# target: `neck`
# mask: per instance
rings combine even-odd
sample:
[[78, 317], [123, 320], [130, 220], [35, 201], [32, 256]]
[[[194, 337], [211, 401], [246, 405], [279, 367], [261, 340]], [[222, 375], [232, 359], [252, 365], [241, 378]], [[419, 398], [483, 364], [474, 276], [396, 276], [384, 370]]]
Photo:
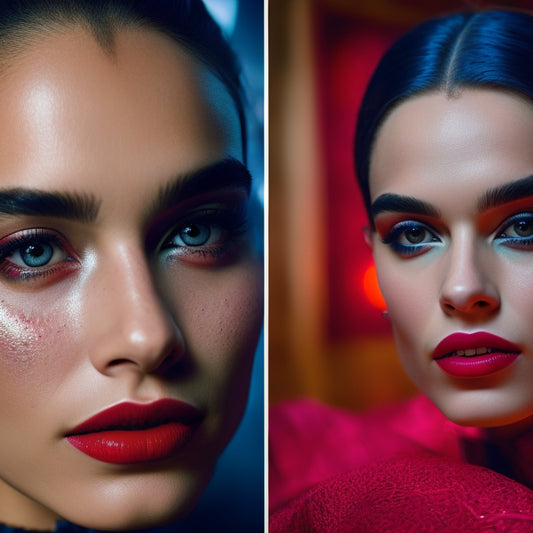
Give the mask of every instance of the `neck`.
[[481, 439], [475, 439], [463, 438], [462, 445], [465, 458], [468, 462], [487, 467], [533, 489], [533, 463], [531, 459], [533, 455], [533, 417], [507, 426], [483, 429]]

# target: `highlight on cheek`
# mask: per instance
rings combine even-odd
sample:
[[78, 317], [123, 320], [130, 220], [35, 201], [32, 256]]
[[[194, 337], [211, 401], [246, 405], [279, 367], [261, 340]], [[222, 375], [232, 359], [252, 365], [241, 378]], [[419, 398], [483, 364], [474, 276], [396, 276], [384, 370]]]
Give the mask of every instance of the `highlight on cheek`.
[[0, 276], [9, 282], [22, 282], [34, 285], [45, 285], [52, 282], [58, 281], [79, 268], [79, 261], [67, 240], [60, 232], [47, 228], [30, 228], [13, 233], [0, 239]]
[[[1, 298], [0, 303], [0, 358], [5, 361], [9, 361], [16, 365], [23, 363], [31, 363], [36, 357], [43, 358], [43, 346], [58, 333], [55, 330], [51, 332], [50, 314], [48, 310], [41, 315], [38, 311], [30, 313], [15, 308], [7, 298]], [[55, 320], [59, 319], [56, 313]]]

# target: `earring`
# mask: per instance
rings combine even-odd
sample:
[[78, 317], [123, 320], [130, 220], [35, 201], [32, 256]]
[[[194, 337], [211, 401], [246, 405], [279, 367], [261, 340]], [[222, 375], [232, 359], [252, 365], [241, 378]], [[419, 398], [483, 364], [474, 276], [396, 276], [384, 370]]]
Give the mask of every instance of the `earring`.
[[388, 310], [383, 310], [381, 314], [384, 319], [389, 320], [390, 320], [390, 316]]

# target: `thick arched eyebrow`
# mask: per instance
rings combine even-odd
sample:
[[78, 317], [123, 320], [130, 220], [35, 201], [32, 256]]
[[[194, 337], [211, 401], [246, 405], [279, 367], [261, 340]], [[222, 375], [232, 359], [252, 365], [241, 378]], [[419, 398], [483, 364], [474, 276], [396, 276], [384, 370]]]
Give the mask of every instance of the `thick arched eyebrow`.
[[372, 217], [374, 218], [379, 214], [383, 212], [388, 212], [409, 213], [422, 215], [439, 218], [440, 214], [439, 210], [430, 204], [421, 200], [409, 196], [405, 196], [389, 193], [381, 195], [372, 203], [371, 210]]
[[531, 196], [533, 196], [533, 175], [530, 175], [512, 182], [506, 183], [500, 186], [487, 190], [478, 202], [478, 210], [482, 212], [494, 207], [496, 207], [517, 200]]
[[190, 173], [178, 176], [161, 188], [155, 202], [150, 209], [150, 216], [156, 215], [170, 208], [178, 203], [209, 192], [230, 189], [243, 188], [248, 195], [251, 189], [251, 177], [250, 173], [243, 163], [233, 158], [227, 158], [218, 162]]
[[94, 222], [97, 218], [101, 202], [92, 195], [73, 193], [46, 191], [24, 188], [0, 189], [0, 216], [39, 216], [64, 218], [89, 223]]

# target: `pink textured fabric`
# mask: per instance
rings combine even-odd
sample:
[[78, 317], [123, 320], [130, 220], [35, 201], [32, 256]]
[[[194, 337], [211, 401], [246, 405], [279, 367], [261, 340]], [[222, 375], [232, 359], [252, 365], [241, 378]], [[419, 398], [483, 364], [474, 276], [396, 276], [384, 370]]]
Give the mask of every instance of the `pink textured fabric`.
[[477, 431], [462, 428], [448, 421], [426, 397], [421, 395], [405, 403], [401, 403], [390, 407], [357, 414], [323, 405], [315, 401], [306, 400], [279, 405], [271, 409], [269, 420], [269, 503], [272, 510], [319, 482], [346, 471], [404, 452], [429, 451], [455, 459], [460, 460], [459, 436]]
[[488, 469], [421, 451], [417, 453], [402, 454], [334, 477], [318, 485], [272, 514], [269, 533], [310, 532], [330, 533], [385, 532], [417, 533], [422, 532], [484, 532], [533, 532], [533, 492], [522, 485]]
[[[447, 420], [427, 398], [421, 395], [405, 403], [358, 414], [325, 406], [314, 401], [298, 401], [275, 407], [271, 410], [269, 426], [270, 453], [269, 498], [271, 510], [270, 533], [301, 532], [415, 532], [436, 531], [459, 532], [533, 532], [533, 492], [524, 485], [481, 465], [488, 464], [495, 459], [494, 449], [488, 446], [484, 429], [460, 427]], [[501, 446], [514, 471], [527, 472], [533, 468], [533, 436], [531, 432]]]

